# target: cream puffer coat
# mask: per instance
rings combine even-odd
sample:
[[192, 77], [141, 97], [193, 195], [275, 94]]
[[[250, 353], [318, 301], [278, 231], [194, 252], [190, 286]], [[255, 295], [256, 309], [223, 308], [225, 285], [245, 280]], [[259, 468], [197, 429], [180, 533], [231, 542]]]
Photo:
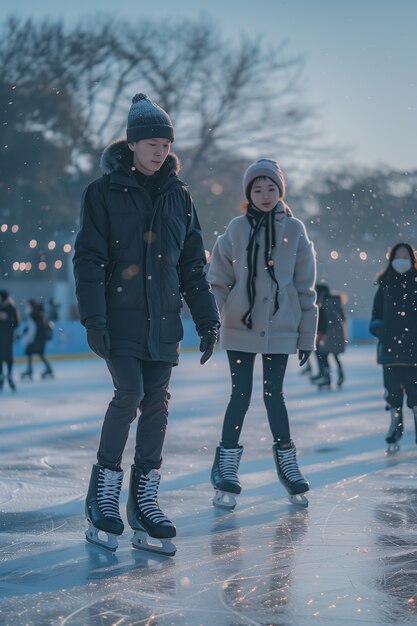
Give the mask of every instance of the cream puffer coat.
[[234, 218], [229, 224], [223, 235], [219, 236], [214, 246], [208, 273], [208, 278], [221, 315], [220, 345], [223, 349], [266, 354], [294, 354], [298, 349], [307, 351], [315, 349], [317, 318], [316, 294], [314, 288], [316, 273], [315, 252], [304, 225], [300, 220], [285, 213], [276, 215], [275, 223], [276, 243], [273, 253], [275, 275], [279, 284], [279, 310], [273, 315], [275, 285], [268, 274], [264, 258], [264, 228], [260, 229], [258, 239], [259, 247], [256, 282], [256, 297], [252, 313], [253, 327], [249, 330], [241, 320], [249, 305], [247, 290], [247, 248], [251, 229], [248, 219], [244, 215]]

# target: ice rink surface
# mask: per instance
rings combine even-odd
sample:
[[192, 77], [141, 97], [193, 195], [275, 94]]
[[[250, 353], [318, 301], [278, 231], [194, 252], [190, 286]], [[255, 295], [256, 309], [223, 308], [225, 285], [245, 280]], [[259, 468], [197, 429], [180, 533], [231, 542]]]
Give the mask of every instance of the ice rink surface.
[[[127, 625], [166, 626], [322, 626], [417, 624], [417, 451], [411, 410], [405, 409], [405, 432], [398, 455], [386, 457], [384, 436], [390, 419], [384, 409], [381, 369], [375, 363], [375, 346], [349, 346], [345, 355], [346, 381], [341, 390], [319, 391], [299, 372], [296, 357], [291, 358], [284, 390], [301, 469], [311, 485], [308, 510], [290, 504], [276, 476], [271, 449], [271, 438], [262, 399], [260, 359], [257, 363], [254, 392], [240, 442], [244, 447], [240, 473], [243, 489], [234, 513], [214, 508], [209, 475], [230, 390], [228, 370], [224, 353], [218, 351], [206, 366], [200, 367], [198, 353], [184, 353], [172, 377], [170, 423], [165, 447], [160, 496], [161, 508], [177, 524], [177, 555], [172, 559], [132, 549], [130, 528], [126, 529], [115, 554], [85, 543], [84, 499], [97, 446], [102, 418], [113, 390], [104, 363], [97, 359], [55, 362], [56, 380], [39, 380], [40, 364], [35, 364], [35, 380], [19, 382], [16, 368], [17, 394], [5, 389], [0, 398], [0, 625], [5, 626], [123, 626]], [[133, 429], [123, 463], [127, 474], [133, 455]], [[125, 475], [121, 511], [124, 518], [128, 479]]]

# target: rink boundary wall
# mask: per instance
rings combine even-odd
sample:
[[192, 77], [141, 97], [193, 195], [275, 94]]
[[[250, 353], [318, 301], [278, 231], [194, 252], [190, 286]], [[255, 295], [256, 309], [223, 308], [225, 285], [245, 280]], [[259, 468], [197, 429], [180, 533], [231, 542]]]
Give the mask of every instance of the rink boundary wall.
[[[54, 323], [54, 336], [52, 340], [47, 342], [46, 350], [46, 354], [54, 358], [75, 358], [93, 356], [88, 346], [86, 339], [86, 332], [82, 325], [77, 321], [58, 321]], [[355, 343], [373, 341], [374, 339], [368, 330], [369, 320], [361, 319], [350, 319], [348, 322], [348, 332], [349, 342]], [[181, 350], [191, 350], [198, 349], [199, 343], [199, 339], [195, 330], [193, 321], [188, 318], [183, 319], [184, 335], [181, 345]], [[24, 353], [24, 348], [20, 341], [16, 341], [15, 346], [15, 358], [23, 357]]]

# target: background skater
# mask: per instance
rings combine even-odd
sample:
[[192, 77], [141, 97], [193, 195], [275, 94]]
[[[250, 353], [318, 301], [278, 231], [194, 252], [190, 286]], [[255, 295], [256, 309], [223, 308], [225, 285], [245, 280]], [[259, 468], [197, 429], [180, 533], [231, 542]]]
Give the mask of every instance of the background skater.
[[398, 442], [403, 434], [403, 399], [407, 396], [407, 406], [413, 411], [417, 444], [417, 263], [413, 248], [408, 243], [397, 243], [391, 250], [387, 267], [377, 279], [378, 288], [374, 298], [370, 328], [370, 332], [378, 338], [377, 353], [377, 362], [383, 366], [383, 381], [387, 406], [391, 416], [391, 421], [386, 437], [388, 445], [387, 453], [392, 454], [399, 450]]

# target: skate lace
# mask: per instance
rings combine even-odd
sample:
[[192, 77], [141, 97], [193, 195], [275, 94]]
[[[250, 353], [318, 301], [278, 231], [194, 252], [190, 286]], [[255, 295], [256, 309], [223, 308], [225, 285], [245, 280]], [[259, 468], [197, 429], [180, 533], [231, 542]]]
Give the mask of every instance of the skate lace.
[[296, 448], [291, 448], [284, 450], [278, 450], [279, 465], [282, 473], [289, 482], [295, 482], [304, 480], [297, 463], [296, 452]]
[[139, 506], [144, 516], [149, 519], [152, 523], [156, 524], [167, 523], [172, 524], [172, 522], [164, 515], [159, 506], [157, 497], [159, 484], [161, 477], [157, 470], [151, 470], [146, 476], [142, 474], [138, 485], [137, 499]]
[[222, 478], [226, 481], [233, 482], [238, 482], [238, 478], [237, 474], [242, 453], [243, 449], [241, 448], [230, 448], [230, 449], [221, 447], [220, 450], [219, 467]]
[[121, 520], [119, 509], [119, 500], [122, 484], [123, 476], [123, 472], [113, 471], [107, 468], [101, 468], [99, 473], [97, 495], [97, 502], [102, 513], [107, 517], [113, 517]]

